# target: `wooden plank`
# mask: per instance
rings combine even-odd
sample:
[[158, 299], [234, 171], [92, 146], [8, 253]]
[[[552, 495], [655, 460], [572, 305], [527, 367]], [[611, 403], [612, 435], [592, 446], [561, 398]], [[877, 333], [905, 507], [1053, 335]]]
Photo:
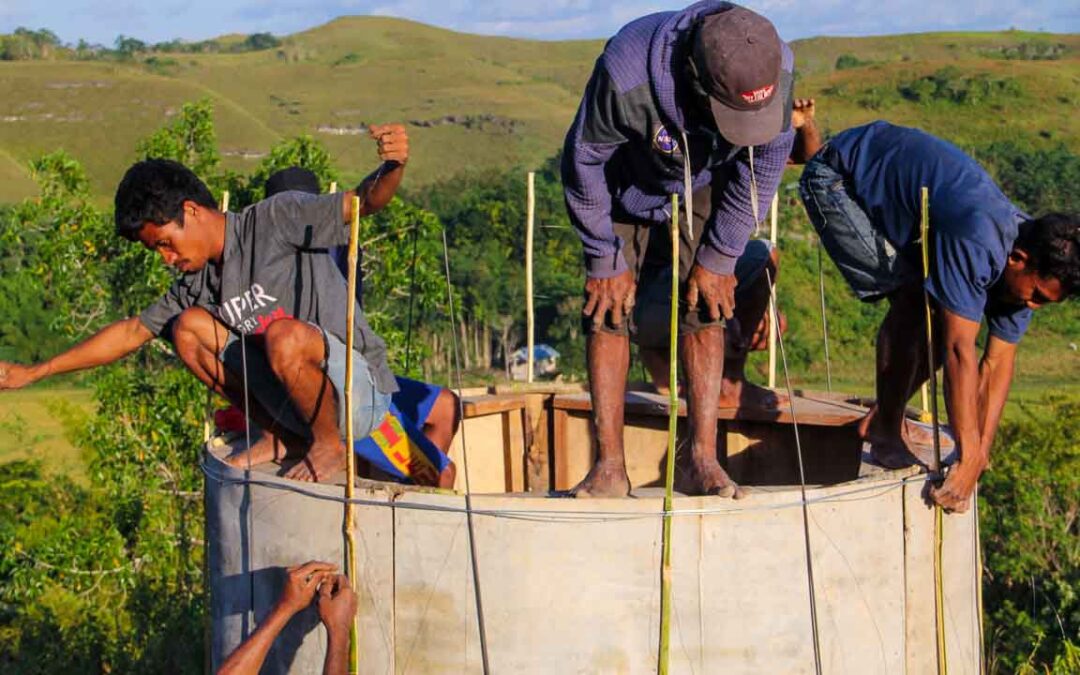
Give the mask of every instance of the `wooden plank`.
[[553, 414], [553, 427], [552, 462], [554, 469], [552, 489], [559, 490], [568, 489], [569, 478], [567, 439], [568, 414], [566, 410], [554, 409]]
[[463, 398], [464, 415], [466, 419], [486, 415], [519, 410], [525, 407], [526, 401], [525, 397], [520, 395], [483, 395], [481, 396], [468, 396]]
[[[839, 426], [855, 423], [866, 411], [848, 404], [825, 400], [808, 399], [795, 396], [796, 420], [801, 424], [824, 426]], [[718, 408], [718, 420], [741, 420], [790, 424], [792, 419], [789, 407], [785, 405], [775, 411], [735, 408]], [[626, 414], [667, 416], [668, 405], [665, 396], [648, 392], [628, 392], [625, 401]], [[567, 395], [555, 395], [552, 407], [569, 411], [592, 412], [591, 399], [588, 393]], [[686, 400], [680, 400], [679, 415], [684, 417], [686, 413]]]

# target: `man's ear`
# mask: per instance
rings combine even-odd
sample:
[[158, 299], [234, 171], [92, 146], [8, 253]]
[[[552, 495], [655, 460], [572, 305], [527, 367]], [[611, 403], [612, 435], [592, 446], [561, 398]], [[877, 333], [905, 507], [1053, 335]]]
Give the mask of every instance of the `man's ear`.
[[182, 227], [186, 224], [199, 219], [203, 216], [204, 207], [191, 200], [184, 200], [182, 204], [181, 218], [179, 219], [177, 224]]

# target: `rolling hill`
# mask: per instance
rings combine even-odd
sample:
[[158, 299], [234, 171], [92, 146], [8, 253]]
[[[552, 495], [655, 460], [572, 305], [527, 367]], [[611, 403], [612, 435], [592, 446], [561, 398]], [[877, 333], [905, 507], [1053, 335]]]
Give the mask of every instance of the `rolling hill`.
[[[0, 202], [16, 200], [34, 192], [25, 164], [46, 151], [64, 148], [86, 165], [95, 191], [104, 201], [133, 157], [136, 142], [163, 124], [185, 102], [204, 97], [214, 100], [217, 131], [227, 167], [249, 172], [276, 140], [307, 133], [324, 142], [349, 180], [362, 176], [373, 164], [374, 150], [361, 135], [365, 124], [397, 120], [409, 123], [413, 146], [409, 185], [412, 189], [464, 170], [537, 164], [557, 151], [603, 41], [548, 42], [463, 34], [403, 20], [377, 17], [347, 17], [285, 38], [277, 48], [243, 53], [140, 55], [129, 61], [38, 60], [0, 62]], [[1080, 121], [1074, 113], [1080, 100], [1080, 36], [1011, 32], [968, 34], [943, 33], [864, 38], [817, 38], [793, 42], [799, 66], [797, 95], [817, 97], [823, 126], [834, 130], [879, 117], [924, 127], [968, 146], [1000, 139], [1025, 139], [1034, 144], [1080, 146]]]

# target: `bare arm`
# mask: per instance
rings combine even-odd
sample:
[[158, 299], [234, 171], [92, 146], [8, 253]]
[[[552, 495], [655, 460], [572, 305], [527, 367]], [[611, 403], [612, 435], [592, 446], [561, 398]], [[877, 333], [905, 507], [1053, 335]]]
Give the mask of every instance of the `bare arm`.
[[966, 511], [970, 497], [986, 463], [985, 449], [981, 441], [979, 396], [980, 386], [980, 371], [976, 348], [976, 339], [980, 323], [964, 318], [944, 308], [940, 308], [943, 329], [944, 367], [946, 387], [945, 400], [951, 426], [956, 437], [959, 463], [952, 468], [944, 485], [932, 492], [934, 499], [947, 510]]
[[258, 673], [272, 644], [278, 635], [288, 623], [294, 613], [279, 603], [274, 608], [266, 619], [258, 625], [257, 629], [227, 658], [218, 671], [218, 675], [254, 675]]
[[805, 164], [820, 148], [822, 144], [821, 135], [815, 120], [815, 99], [795, 99], [793, 106], [792, 119], [792, 125], [796, 130], [796, 135], [790, 158], [791, 164]]
[[281, 596], [268, 617], [260, 623], [256, 630], [230, 655], [218, 670], [218, 675], [257, 675], [274, 641], [295, 614], [309, 606], [322, 583], [332, 583], [337, 566], [326, 562], [312, 561], [305, 564], [292, 567], [287, 570], [288, 576]]
[[114, 362], [133, 352], [155, 336], [138, 319], [133, 317], [109, 324], [89, 338], [45, 362], [29, 366], [0, 362], [0, 389], [18, 389], [50, 376], [96, 367]]
[[988, 459], [1008, 394], [1014, 372], [1017, 345], [1007, 342], [991, 335], [979, 367], [979, 416], [980, 438], [983, 456]]
[[343, 220], [347, 223], [351, 221], [351, 214], [352, 197], [359, 195], [361, 206], [361, 218], [377, 212], [386, 206], [394, 196], [401, 182], [409, 155], [408, 137], [404, 127], [398, 123], [385, 125], [372, 125], [369, 130], [369, 135], [377, 141], [378, 155], [382, 163], [379, 168], [363, 180], [357, 188], [346, 193], [343, 208]]

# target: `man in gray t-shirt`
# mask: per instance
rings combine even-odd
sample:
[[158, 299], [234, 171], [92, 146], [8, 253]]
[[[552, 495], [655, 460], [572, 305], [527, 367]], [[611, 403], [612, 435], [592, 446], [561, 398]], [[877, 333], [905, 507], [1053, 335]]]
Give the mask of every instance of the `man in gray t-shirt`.
[[[325, 248], [347, 244], [353, 195], [361, 195], [361, 217], [387, 205], [401, 180], [408, 154], [408, 139], [401, 125], [372, 126], [383, 164], [354, 191], [322, 196], [286, 192], [251, 206], [236, 214], [220, 212], [210, 191], [190, 170], [170, 160], [146, 160], [130, 167], [116, 193], [115, 218], [118, 235], [158, 252], [166, 263], [182, 273], [161, 299], [137, 316], [110, 324], [83, 342], [41, 364], [25, 366], [0, 362], [0, 389], [18, 388], [48, 376], [107, 364], [124, 357], [154, 337], [171, 338], [182, 361], [206, 385], [242, 407], [245, 382], [250, 386], [250, 415], [265, 434], [245, 455], [232, 458], [235, 464], [258, 463], [274, 457], [280, 443], [300, 450], [304, 457], [285, 476], [302, 480], [321, 480], [344, 467], [345, 449], [341, 434], [345, 415], [338, 407], [343, 397], [347, 302], [354, 302]], [[387, 364], [385, 343], [373, 332], [359, 307], [355, 308], [355, 367], [352, 417], [357, 438], [365, 435], [386, 411], [396, 384]]]

